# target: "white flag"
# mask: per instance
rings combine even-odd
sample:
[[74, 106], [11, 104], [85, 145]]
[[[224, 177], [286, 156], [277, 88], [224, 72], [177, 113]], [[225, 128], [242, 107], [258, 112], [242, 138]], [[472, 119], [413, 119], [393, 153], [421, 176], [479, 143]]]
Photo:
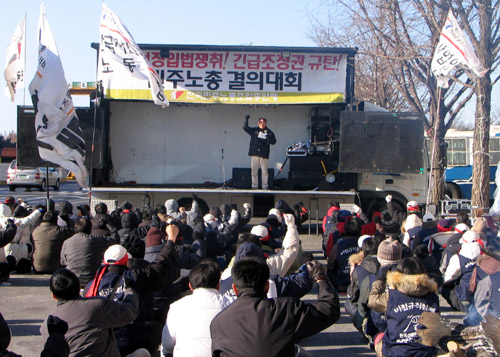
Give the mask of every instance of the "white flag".
[[24, 78], [25, 56], [25, 23], [26, 17], [25, 15], [17, 26], [9, 44], [6, 49], [7, 54], [6, 67], [5, 65], [4, 76], [6, 81], [5, 96], [10, 97], [12, 102], [15, 100], [16, 90], [24, 88]]
[[78, 183], [83, 187], [87, 173], [84, 163], [85, 159], [85, 143], [65, 77], [63, 68], [51, 30], [46, 19], [44, 5], [42, 1], [39, 23], [39, 47], [38, 68], [29, 88], [36, 114], [35, 119], [36, 138], [40, 157], [44, 160], [57, 164], [73, 172]]
[[98, 66], [98, 80], [103, 80], [104, 87], [108, 88], [114, 76], [131, 76], [139, 80], [149, 80], [153, 100], [156, 105], [168, 106], [169, 103], [164, 93], [163, 82], [159, 77], [155, 70], [150, 66], [143, 53], [122, 21], [103, 3], [100, 28], [100, 40]]
[[450, 10], [444, 26], [441, 33], [440, 38], [431, 63], [431, 69], [438, 81], [438, 86], [444, 88], [448, 88], [448, 81], [451, 76], [450, 72], [456, 69], [463, 69], [471, 79], [484, 76], [487, 70], [482, 67], [471, 45], [465, 36], [451, 10]]

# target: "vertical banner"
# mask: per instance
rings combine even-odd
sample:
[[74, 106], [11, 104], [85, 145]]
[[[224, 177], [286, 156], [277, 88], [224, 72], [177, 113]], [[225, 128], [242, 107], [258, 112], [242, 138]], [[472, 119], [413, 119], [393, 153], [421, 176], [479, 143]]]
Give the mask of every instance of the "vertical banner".
[[103, 80], [105, 88], [109, 88], [107, 84], [114, 76], [123, 77], [130, 76], [139, 80], [149, 80], [153, 100], [155, 104], [168, 107], [169, 103], [164, 93], [163, 82], [154, 69], [150, 66], [143, 53], [122, 21], [103, 3], [100, 28], [100, 40], [98, 64], [98, 80]]
[[24, 88], [24, 78], [26, 49], [25, 38], [25, 28], [26, 16], [24, 16], [17, 26], [9, 44], [6, 49], [7, 57], [4, 73], [6, 84], [5, 93], [6, 97], [10, 97], [12, 102], [15, 100], [16, 90]]
[[482, 77], [486, 74], [487, 70], [482, 67], [471, 45], [464, 35], [451, 9], [450, 10], [440, 36], [440, 38], [431, 63], [431, 69], [437, 79], [438, 86], [444, 88], [448, 88], [448, 81], [451, 77], [450, 73], [454, 70], [460, 68], [466, 71], [467, 75], [472, 79], [476, 77]]
[[42, 1], [39, 23], [39, 32], [38, 45], [39, 51], [37, 71], [29, 87], [36, 115], [35, 122], [36, 136], [40, 157], [44, 160], [57, 164], [73, 172], [78, 183], [83, 187], [87, 174], [84, 164], [85, 160], [85, 143], [65, 77], [62, 65], [52, 33], [46, 18], [44, 5]]

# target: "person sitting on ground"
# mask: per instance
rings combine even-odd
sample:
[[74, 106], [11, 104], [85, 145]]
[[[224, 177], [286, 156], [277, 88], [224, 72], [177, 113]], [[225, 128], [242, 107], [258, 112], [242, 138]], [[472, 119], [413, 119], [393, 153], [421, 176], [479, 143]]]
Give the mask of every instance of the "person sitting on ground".
[[72, 228], [73, 227], [75, 222], [80, 218], [79, 216], [74, 214], [73, 211], [73, 206], [71, 202], [63, 200], [64, 201], [59, 201], [59, 214], [57, 224], [59, 226], [68, 226]]
[[442, 295], [451, 306], [458, 311], [467, 312], [470, 304], [473, 302], [473, 296], [469, 289], [469, 284], [477, 259], [481, 253], [481, 248], [478, 242], [480, 238], [478, 233], [470, 231], [466, 231], [463, 235], [460, 241], [462, 246], [459, 252], [451, 257], [450, 261], [443, 276], [444, 283], [441, 290]]
[[380, 264], [377, 259], [378, 241], [368, 235], [368, 238], [364, 239], [361, 244], [361, 252], [355, 253], [349, 257], [349, 264], [354, 267], [351, 276], [351, 281], [347, 289], [347, 298], [345, 302], [345, 308], [351, 319], [353, 319], [358, 309], [358, 303], [360, 292], [360, 286], [365, 277], [371, 274], [375, 274], [380, 268]]
[[[68, 323], [68, 330], [64, 336], [69, 345], [71, 356], [100, 356], [119, 357], [120, 355], [115, 337], [112, 329], [127, 325], [136, 319], [138, 312], [138, 298], [131, 287], [128, 280], [122, 292], [123, 296], [120, 302], [102, 297], [80, 298], [80, 282], [77, 276], [69, 270], [63, 268], [56, 271], [50, 278], [50, 288], [53, 297], [57, 302], [57, 308], [50, 314]], [[49, 337], [49, 331], [46, 320], [39, 329], [44, 340]]]
[[41, 224], [33, 230], [32, 237], [34, 242], [33, 263], [33, 268], [36, 273], [52, 273], [61, 268], [60, 259], [63, 242], [75, 233], [74, 229], [67, 226], [63, 227], [57, 225], [58, 214], [54, 211], [48, 211], [43, 215]]
[[[122, 355], [127, 355], [140, 348], [146, 348], [151, 354], [155, 352], [161, 341], [162, 325], [156, 321], [151, 320], [153, 313], [153, 297], [155, 290], [159, 289], [162, 284], [167, 285], [178, 279], [180, 268], [175, 243], [179, 230], [178, 225], [170, 224], [167, 228], [168, 239], [156, 260], [151, 264], [144, 260], [145, 246], [141, 239], [132, 239], [125, 241], [128, 245], [127, 249], [120, 245], [111, 245], [104, 254], [104, 264], [97, 271], [94, 279], [87, 286], [85, 290], [85, 297], [100, 296], [106, 297], [112, 295], [112, 291], [116, 288], [115, 300], [121, 301], [123, 297], [122, 291], [127, 280], [131, 282], [139, 297], [140, 314], [133, 323], [115, 330], [119, 350]], [[132, 253], [129, 258], [127, 250]]]
[[317, 262], [311, 262], [308, 267], [310, 274], [319, 286], [318, 301], [310, 304], [294, 298], [281, 298], [267, 299], [266, 296], [269, 285], [270, 270], [267, 264], [258, 258], [243, 258], [234, 264], [232, 270], [233, 288], [239, 298], [218, 314], [212, 321], [210, 328], [210, 333], [212, 340], [212, 356], [234, 355], [249, 356], [260, 356], [273, 355], [294, 356], [296, 353], [294, 344], [298, 341], [321, 331], [336, 322], [340, 315], [340, 310], [338, 294], [328, 280], [326, 272], [326, 267]]
[[447, 243], [454, 233], [452, 223], [450, 219], [445, 218], [438, 221], [437, 227], [437, 233], [435, 233], [430, 237], [428, 247], [429, 253], [434, 256], [437, 262], [441, 262], [441, 260], [445, 247]]
[[452, 256], [460, 252], [461, 245], [460, 241], [464, 233], [469, 230], [469, 226], [463, 223], [459, 223], [454, 226], [454, 232], [443, 247], [445, 251], [443, 251], [439, 268], [442, 274], [445, 272], [450, 260]]
[[416, 234], [422, 230], [422, 221], [417, 215], [413, 214], [407, 217], [402, 227], [402, 232], [404, 227], [403, 237], [403, 241], [402, 243], [408, 247], [411, 247]]
[[5, 256], [4, 251], [4, 246], [11, 242], [14, 238], [16, 234], [17, 228], [12, 219], [8, 219], [6, 228], [4, 231], [0, 231], [0, 283], [7, 282], [9, 278], [11, 269], [9, 264]]
[[176, 200], [172, 199], [168, 199], [165, 203], [166, 215], [174, 219], [179, 220], [183, 220], [194, 229], [196, 218], [201, 218], [201, 210], [196, 195], [193, 195], [191, 206], [191, 208], [188, 212], [184, 207], [180, 207]]
[[347, 288], [350, 283], [350, 272], [349, 257], [359, 251], [358, 240], [361, 235], [361, 222], [356, 218], [346, 222], [344, 226], [344, 234], [333, 246], [328, 259], [328, 275], [334, 287], [340, 292], [346, 292]]
[[101, 264], [105, 252], [109, 246], [119, 243], [120, 238], [114, 228], [114, 234], [107, 236], [103, 236], [91, 235], [91, 221], [87, 218], [81, 218], [76, 221], [74, 226], [76, 234], [69, 238], [63, 243], [60, 258], [61, 265], [75, 273], [79, 277], [80, 283], [84, 286], [93, 279], [97, 270]]
[[368, 307], [380, 313], [385, 313], [387, 318], [387, 328], [381, 340], [376, 344], [375, 348], [377, 355], [386, 357], [397, 356], [435, 356], [438, 350], [433, 346], [426, 346], [418, 342], [419, 338], [417, 334], [419, 316], [426, 311], [439, 313], [439, 298], [437, 294], [437, 283], [427, 275], [424, 265], [418, 257], [406, 257], [398, 264], [395, 270], [388, 272], [385, 280], [378, 280], [374, 282], [369, 298]]
[[428, 249], [425, 245], [420, 245], [415, 248], [414, 253], [416, 257], [420, 258], [426, 269], [427, 273], [437, 284], [439, 289], [443, 285], [444, 279], [443, 281], [443, 276], [435, 259], [434, 256], [430, 255]]
[[220, 294], [218, 290], [219, 288], [220, 272], [219, 265], [213, 261], [208, 259], [199, 262], [191, 271], [189, 275], [189, 288], [193, 293], [173, 303], [169, 309], [162, 335], [162, 345], [161, 350], [162, 356], [167, 356], [171, 355], [180, 356], [210, 356], [211, 350], [210, 323], [214, 317], [234, 300]]
[[422, 229], [416, 233], [412, 242], [411, 243], [411, 247], [413, 251], [418, 245], [423, 245], [428, 246], [432, 235], [438, 232], [437, 224], [436, 219], [433, 214], [428, 213], [423, 216], [422, 221]]
[[[269, 283], [269, 287], [267, 296], [270, 298], [279, 297], [290, 297], [301, 298], [309, 292], [312, 288], [313, 282], [305, 264], [299, 268], [299, 273], [294, 274], [283, 277], [275, 274], [270, 276]], [[243, 258], [254, 257], [266, 262], [266, 257], [260, 245], [260, 240], [254, 241], [259, 238], [251, 234], [246, 236], [245, 243], [242, 239], [237, 249], [234, 259], [234, 263]], [[233, 281], [231, 276], [227, 276], [221, 279], [219, 290], [220, 293], [234, 299], [236, 298], [236, 294], [232, 288]], [[225, 271], [233, 268], [227, 268]]]
[[373, 284], [376, 280], [384, 280], [388, 272], [394, 270], [402, 258], [402, 250], [403, 245], [399, 242], [391, 238], [379, 242], [377, 250], [377, 260], [380, 264], [380, 268], [376, 273], [367, 275], [361, 282], [359, 297], [357, 305], [358, 309], [355, 313], [353, 319], [353, 324], [364, 337], [368, 339], [372, 348], [374, 347], [377, 336], [381, 338], [381, 334], [387, 327], [385, 316], [369, 308], [368, 304], [370, 292], [372, 288]]

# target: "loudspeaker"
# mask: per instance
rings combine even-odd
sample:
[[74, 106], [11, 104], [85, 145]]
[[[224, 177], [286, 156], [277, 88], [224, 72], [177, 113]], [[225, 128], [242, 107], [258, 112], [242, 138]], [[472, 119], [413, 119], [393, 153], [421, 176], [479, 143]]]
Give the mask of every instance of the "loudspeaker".
[[[232, 184], [234, 188], [251, 188], [251, 168], [233, 168], [232, 175]], [[269, 189], [272, 189], [274, 185], [274, 169], [268, 167], [268, 185]], [[261, 179], [261, 173], [259, 168], [259, 174], [258, 178], [259, 182], [259, 187], [262, 188]]]

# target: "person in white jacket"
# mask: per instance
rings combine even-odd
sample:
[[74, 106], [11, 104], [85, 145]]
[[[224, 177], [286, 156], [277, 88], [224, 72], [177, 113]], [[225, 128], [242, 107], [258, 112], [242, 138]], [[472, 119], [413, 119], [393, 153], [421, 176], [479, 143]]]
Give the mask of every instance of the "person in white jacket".
[[190, 357], [203, 356], [211, 356], [211, 348], [210, 323], [214, 317], [234, 300], [218, 293], [220, 274], [219, 265], [211, 260], [205, 260], [196, 265], [191, 271], [189, 277], [189, 286], [193, 293], [173, 303], [170, 307], [162, 334], [161, 356], [186, 356]]

